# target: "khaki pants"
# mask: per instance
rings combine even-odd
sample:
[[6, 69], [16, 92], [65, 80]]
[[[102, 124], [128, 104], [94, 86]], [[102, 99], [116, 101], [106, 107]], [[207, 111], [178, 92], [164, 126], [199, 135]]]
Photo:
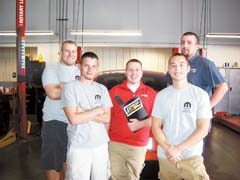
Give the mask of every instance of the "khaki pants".
[[140, 178], [140, 174], [144, 166], [145, 157], [146, 153], [146, 147], [139, 147], [123, 144], [122, 143], [110, 142], [109, 145], [110, 164], [111, 174], [111, 179], [114, 180], [137, 180]]
[[209, 177], [207, 173], [203, 162], [203, 158], [200, 156], [193, 156], [195, 157], [188, 158], [179, 162], [176, 164], [173, 163], [167, 160], [168, 159], [159, 158], [159, 163], [160, 169], [159, 176], [161, 180], [209, 180]]

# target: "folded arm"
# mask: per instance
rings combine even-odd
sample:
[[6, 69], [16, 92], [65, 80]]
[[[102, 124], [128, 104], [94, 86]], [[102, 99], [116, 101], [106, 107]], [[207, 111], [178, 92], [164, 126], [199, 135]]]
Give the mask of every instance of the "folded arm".
[[64, 107], [64, 111], [69, 121], [72, 125], [74, 125], [87, 122], [90, 121], [94, 121], [100, 123], [109, 123], [110, 119], [110, 108], [99, 107], [89, 110], [85, 110], [79, 107], [71, 106], [67, 106], [69, 107]]
[[53, 100], [57, 100], [61, 99], [61, 94], [63, 87], [63, 83], [59, 83], [61, 84], [48, 84], [43, 87], [45, 91], [45, 92], [49, 98]]

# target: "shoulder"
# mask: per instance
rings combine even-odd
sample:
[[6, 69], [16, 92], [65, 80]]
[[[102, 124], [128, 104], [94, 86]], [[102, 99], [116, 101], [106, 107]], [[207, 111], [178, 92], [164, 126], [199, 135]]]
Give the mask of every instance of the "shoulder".
[[65, 72], [72, 71], [76, 70], [76, 66], [72, 65], [73, 66], [68, 66], [64, 64], [60, 63], [57, 64], [58, 71], [62, 73]]
[[157, 94], [157, 91], [156, 91], [152, 88], [151, 87], [144, 84], [141, 84], [141, 89], [142, 87], [143, 91], [148, 92], [146, 93], [154, 96]]
[[94, 80], [93, 85], [97, 88], [99, 88], [105, 91], [108, 91], [106, 86], [102, 84], [95, 81]]
[[157, 93], [155, 97], [155, 100], [153, 101], [160, 103], [165, 104], [167, 99], [171, 96], [172, 93], [170, 92], [172, 92], [170, 87], [167, 87], [158, 92]]
[[57, 72], [58, 66], [57, 64], [50, 64], [46, 66], [44, 70], [44, 72]]
[[125, 85], [123, 84], [119, 84], [115, 86], [110, 89], [109, 92], [112, 94], [122, 92], [124, 92], [124, 89]]
[[74, 80], [70, 81], [64, 83], [64, 88], [68, 88], [78, 85], [76, 84], [80, 84], [79, 81], [79, 80]]
[[198, 57], [198, 62], [203, 64], [207, 66], [214, 67], [215, 67], [215, 63], [211, 60], [205, 57], [199, 56]]
[[173, 88], [173, 87], [174, 86], [171, 85], [167, 86], [167, 87], [163, 89], [158, 92], [157, 91], [157, 96], [169, 96], [167, 95], [172, 94]]
[[195, 85], [191, 84], [190, 83], [189, 88], [190, 90], [195, 92], [195, 93], [198, 97], [202, 96], [206, 96], [209, 97], [206, 91], [205, 91], [201, 88]]
[[47, 65], [44, 70], [42, 74], [42, 82], [44, 86], [48, 84], [58, 84], [59, 82], [58, 73], [58, 69], [56, 64], [50, 64], [52, 65]]

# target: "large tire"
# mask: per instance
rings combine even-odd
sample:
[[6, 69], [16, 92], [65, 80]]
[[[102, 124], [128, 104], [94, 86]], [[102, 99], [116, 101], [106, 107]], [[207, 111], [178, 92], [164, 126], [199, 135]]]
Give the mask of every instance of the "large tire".
[[6, 97], [4, 95], [0, 94], [0, 136], [3, 135], [4, 135], [9, 131], [9, 127], [10, 115], [11, 111], [10, 104]]

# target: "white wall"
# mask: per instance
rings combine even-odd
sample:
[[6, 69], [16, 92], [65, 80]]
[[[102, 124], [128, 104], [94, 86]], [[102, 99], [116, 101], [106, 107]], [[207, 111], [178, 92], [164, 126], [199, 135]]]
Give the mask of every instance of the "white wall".
[[[138, 58], [143, 61], [146, 61], [145, 67], [143, 68], [162, 71], [166, 71], [166, 64], [162, 64], [161, 60], [166, 61], [169, 57], [171, 55], [171, 51], [172, 47], [164, 48], [159, 48], [135, 47], [85, 47], [83, 51], [93, 51], [97, 53], [99, 57], [105, 63], [101, 63], [100, 70], [105, 70], [109, 67], [112, 69], [120, 68], [124, 68], [124, 62], [131, 58]], [[240, 46], [231, 46], [211, 45], [207, 45], [207, 57], [211, 60], [215, 62], [218, 67], [223, 67], [225, 62], [229, 62], [231, 67], [237, 61], [239, 69], [240, 67]], [[58, 57], [59, 45], [57, 44], [47, 44], [49, 43], [44, 44], [40, 43], [41, 44], [35, 44], [29, 44], [32, 46], [38, 46], [38, 53], [42, 54], [44, 59], [48, 64], [53, 63], [58, 61]], [[123, 64], [119, 64], [114, 61], [119, 62], [119, 59], [123, 60]]]
[[238, 46], [220, 46], [214, 45], [212, 46], [208, 46], [208, 58], [214, 61], [217, 66], [219, 67], [223, 67], [225, 62], [227, 62], [231, 65], [229, 66], [232, 67], [236, 61], [238, 65], [238, 68], [240, 68], [240, 47]]
[[[206, 40], [206, 46], [208, 50], [208, 57], [221, 67], [225, 62], [229, 62], [231, 66], [236, 61], [240, 67], [240, 39], [205, 39], [203, 25], [202, 13], [203, 2], [207, 2], [206, 23], [206, 32], [239, 33], [240, 27], [240, 13], [239, 9], [240, 5], [240, 0], [146, 0], [85, 0], [84, 29], [107, 29], [118, 30], [138, 29], [142, 31], [143, 36], [139, 37], [93, 37], [69, 36], [69, 29], [82, 29], [82, 6], [83, 0], [70, 0], [68, 5], [67, 21], [66, 26], [67, 39], [75, 40], [80, 46], [84, 46], [86, 50], [95, 50], [103, 62], [100, 66], [100, 70], [119, 68], [123, 68], [125, 62], [130, 58], [138, 58], [144, 62], [145, 69], [149, 69], [162, 71], [166, 71], [166, 61], [169, 57], [171, 53], [171, 48], [179, 46], [180, 38], [181, 34], [186, 31], [193, 31], [199, 34], [201, 41]], [[26, 0], [27, 4], [26, 21], [27, 30], [41, 30], [52, 29], [59, 33], [60, 23], [55, 19], [59, 18], [59, 2], [62, 0]], [[42, 54], [43, 58], [48, 64], [53, 63], [58, 61], [59, 45], [61, 42], [60, 34], [54, 36], [36, 37], [26, 37], [26, 46], [38, 47], [38, 54]], [[15, 25], [16, 10], [15, 0], [0, 0], [0, 31], [15, 30]], [[0, 47], [12, 47], [16, 46], [16, 37], [6, 37], [0, 36]], [[163, 52], [163, 48], [170, 48], [168, 49]], [[15, 58], [15, 54], [9, 56]]]
[[[100, 61], [100, 71], [112, 69], [124, 69], [127, 60], [131, 58], [137, 58], [143, 62], [143, 69], [163, 72], [167, 72], [167, 62], [172, 52], [172, 48], [134, 47], [85, 47], [83, 51], [92, 51], [96, 53], [99, 57]], [[218, 67], [223, 67], [224, 63], [228, 62], [231, 68], [235, 61], [240, 69], [240, 46], [227, 46], [211, 45], [207, 45], [207, 52], [208, 58], [215, 62]], [[0, 81], [12, 81], [16, 80], [12, 78], [12, 72], [16, 72], [16, 52], [14, 51], [9, 54], [9, 51], [2, 50], [0, 56]], [[26, 45], [29, 47], [36, 47], [38, 48], [36, 55], [32, 58], [35, 60], [37, 59], [37, 55], [42, 54], [43, 58], [47, 65], [58, 62], [59, 58], [58, 53], [60, 48], [58, 43], [31, 43]], [[14, 43], [10, 45], [14, 48]]]
[[[85, 46], [84, 51], [92, 51], [96, 53], [99, 57], [100, 61], [100, 71], [104, 70], [115, 69], [123, 69], [125, 68], [125, 64], [128, 60], [132, 58], [136, 58], [142, 61], [143, 63], [143, 68], [147, 70], [153, 70], [165, 72], [167, 66], [166, 62], [170, 56], [172, 51], [171, 52], [171, 48], [144, 48], [122, 47], [86, 47]], [[58, 54], [59, 50], [59, 45], [57, 44], [37, 44], [33, 43], [35, 44], [29, 44], [29, 46], [38, 46], [38, 54], [42, 54], [43, 58], [47, 65], [50, 64], [58, 62], [59, 58]]]

